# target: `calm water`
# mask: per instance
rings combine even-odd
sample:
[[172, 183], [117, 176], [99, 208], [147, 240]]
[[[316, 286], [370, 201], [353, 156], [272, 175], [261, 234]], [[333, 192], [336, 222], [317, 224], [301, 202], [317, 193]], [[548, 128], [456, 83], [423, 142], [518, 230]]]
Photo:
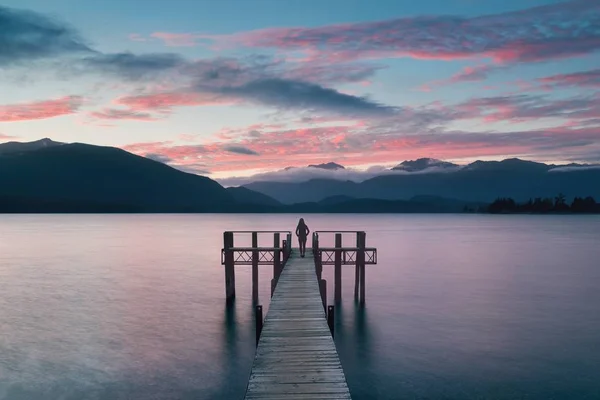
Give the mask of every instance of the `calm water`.
[[[367, 308], [357, 309], [352, 298], [353, 269], [345, 269], [343, 306], [337, 310], [336, 341], [353, 399], [600, 399], [600, 218], [585, 216], [377, 215], [328, 216], [307, 215], [307, 222], [312, 230], [367, 230], [367, 244], [379, 248], [379, 265], [367, 268]], [[297, 216], [233, 215], [0, 215], [0, 399], [111, 399], [235, 399], [243, 396], [254, 353], [254, 334], [249, 267], [238, 267], [236, 307], [227, 310], [224, 301], [224, 280], [219, 254], [224, 230], [292, 229]], [[261, 270], [261, 304], [268, 306], [270, 266]], [[272, 245], [272, 237], [260, 237], [260, 245]], [[329, 286], [331, 294], [331, 272], [326, 270]]]

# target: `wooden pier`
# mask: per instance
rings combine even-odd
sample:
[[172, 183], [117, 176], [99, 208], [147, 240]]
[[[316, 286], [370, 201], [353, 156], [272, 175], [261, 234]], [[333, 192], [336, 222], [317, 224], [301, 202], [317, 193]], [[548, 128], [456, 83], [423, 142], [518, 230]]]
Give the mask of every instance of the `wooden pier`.
[[295, 255], [290, 258], [279, 279], [260, 337], [245, 398], [249, 399], [351, 399], [342, 368], [323, 308], [313, 262], [309, 249], [305, 259]]
[[[355, 265], [355, 300], [361, 304], [365, 304], [365, 265], [377, 264], [377, 249], [367, 248], [365, 232], [320, 231], [313, 233], [312, 250], [307, 249], [306, 258], [301, 258], [298, 253], [292, 250], [290, 232], [285, 231], [286, 240], [280, 242], [281, 232], [238, 232], [224, 232], [224, 246], [222, 250], [222, 263], [225, 267], [226, 298], [228, 302], [235, 300], [235, 265], [251, 265], [253, 302], [258, 304], [258, 265], [273, 265], [270, 309], [263, 324], [262, 305], [256, 305], [256, 329], [257, 349], [247, 388], [245, 399], [351, 399], [350, 394], [334, 342], [334, 306], [327, 303], [327, 284], [322, 278], [323, 266], [334, 265], [334, 304], [341, 302], [342, 288], [342, 266]], [[252, 247], [234, 247], [234, 234], [252, 234]], [[259, 247], [258, 242], [258, 233], [273, 234], [273, 247]], [[356, 246], [342, 247], [342, 233], [356, 234]], [[319, 245], [321, 238], [328, 234], [334, 234], [335, 247], [323, 247]]]

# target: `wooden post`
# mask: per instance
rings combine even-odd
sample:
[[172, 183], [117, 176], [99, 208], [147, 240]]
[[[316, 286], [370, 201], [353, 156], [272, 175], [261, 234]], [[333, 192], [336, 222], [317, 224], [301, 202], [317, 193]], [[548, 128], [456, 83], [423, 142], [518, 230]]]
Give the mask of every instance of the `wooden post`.
[[257, 305], [256, 307], [255, 318], [256, 346], [258, 346], [259, 341], [262, 330], [263, 324], [263, 312], [262, 305]]
[[233, 232], [224, 232], [224, 243], [225, 259], [224, 257], [225, 265], [225, 276], [226, 296], [226, 300], [229, 302], [235, 299], [235, 282], [234, 259], [234, 255], [232, 249], [234, 245], [234, 237]]
[[360, 264], [359, 270], [360, 274], [360, 285], [359, 283], [360, 289], [360, 304], [365, 304], [365, 277], [366, 271], [365, 258], [366, 236], [366, 232], [358, 232], [358, 247], [359, 249], [357, 255], [357, 264]]
[[287, 243], [285, 239], [282, 242], [282, 246], [283, 260], [282, 265], [285, 265], [285, 263], [287, 260]]
[[292, 235], [291, 233], [287, 233], [287, 245], [288, 249], [287, 251], [287, 255], [288, 259], [291, 255], [292, 251]]
[[318, 279], [321, 279], [322, 273], [322, 263], [321, 256], [319, 252], [319, 240], [318, 233], [314, 232], [316, 233], [313, 233], [313, 244], [312, 242], [314, 260], [315, 266], [315, 271]]
[[[357, 250], [356, 258], [355, 271], [355, 277], [354, 296], [355, 300], [357, 300], [359, 295], [360, 273], [360, 252], [361, 251]], [[360, 246], [360, 232], [356, 232], [356, 247], [359, 248]]]
[[277, 281], [279, 278], [280, 273], [281, 275], [281, 265], [280, 244], [280, 234], [278, 233], [274, 233], [274, 245], [273, 247], [275, 248], [274, 253], [274, 279]]
[[253, 249], [252, 256], [252, 295], [253, 303], [256, 304], [259, 299], [259, 275], [258, 264], [259, 256], [257, 248], [258, 246], [258, 236], [257, 232], [252, 232], [252, 245]]
[[335, 238], [335, 259], [334, 282], [334, 298], [336, 304], [341, 302], [342, 290], [342, 235], [341, 233], [336, 233]]
[[327, 312], [327, 289], [326, 280], [320, 279], [319, 280], [319, 285], [320, 293], [322, 300], [324, 311], [325, 312]]
[[273, 256], [273, 278], [271, 281], [271, 297], [273, 296], [275, 289], [280, 273], [280, 251], [278, 250], [280, 237], [279, 233], [274, 233], [274, 248], [275, 248]]
[[327, 321], [332, 337], [333, 339], [334, 337], [335, 319], [334, 310], [335, 310], [333, 305], [330, 305], [329, 307], [328, 305]]

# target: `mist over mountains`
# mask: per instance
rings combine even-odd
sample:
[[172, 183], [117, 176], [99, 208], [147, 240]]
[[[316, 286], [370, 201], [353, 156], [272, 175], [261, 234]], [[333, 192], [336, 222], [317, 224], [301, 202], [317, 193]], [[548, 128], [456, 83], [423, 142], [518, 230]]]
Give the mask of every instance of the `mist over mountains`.
[[257, 181], [242, 186], [267, 195], [285, 204], [308, 202], [318, 202], [333, 196], [343, 196], [356, 199], [365, 198], [388, 200], [407, 200], [424, 195], [456, 199], [473, 202], [491, 202], [500, 196], [511, 197], [521, 202], [536, 197], [552, 197], [562, 193], [569, 198], [580, 196], [600, 197], [600, 166], [575, 164], [558, 166], [512, 158], [501, 161], [479, 161], [463, 166], [432, 159], [421, 159], [413, 161], [406, 161], [391, 169], [384, 170], [352, 171], [348, 169], [343, 170], [314, 172], [314, 168], [305, 168], [292, 175], [289, 170], [260, 176]]

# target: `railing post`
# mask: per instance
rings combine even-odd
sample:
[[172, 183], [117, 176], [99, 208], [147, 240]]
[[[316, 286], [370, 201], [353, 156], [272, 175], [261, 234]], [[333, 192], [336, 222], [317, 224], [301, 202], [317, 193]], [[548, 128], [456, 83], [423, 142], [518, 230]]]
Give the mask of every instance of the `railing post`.
[[259, 298], [259, 275], [258, 264], [259, 256], [257, 248], [258, 248], [258, 232], [252, 232], [252, 245], [253, 249], [252, 254], [252, 295], [253, 303], [256, 304]]
[[274, 233], [274, 243], [273, 266], [273, 278], [271, 282], [271, 297], [273, 296], [278, 279], [281, 272], [280, 249], [279, 251], [280, 245], [280, 233]]
[[342, 233], [335, 233], [335, 259], [334, 282], [334, 298], [336, 304], [341, 302], [342, 290]]
[[234, 245], [234, 237], [233, 232], [224, 232], [224, 247], [225, 255], [224, 259], [225, 263], [225, 276], [226, 296], [226, 300], [229, 302], [235, 299], [235, 280], [234, 259], [234, 255], [232, 249]]
[[321, 279], [322, 273], [322, 263], [321, 256], [319, 250], [319, 237], [317, 232], [313, 233], [313, 252], [315, 267], [315, 271], [318, 279]]
[[280, 234], [278, 233], [274, 233], [274, 245], [273, 247], [275, 248], [274, 253], [274, 275], [276, 280], [278, 280], [281, 273], [281, 252], [280, 247], [281, 249]]
[[288, 259], [291, 255], [292, 251], [292, 235], [291, 233], [287, 233], [287, 245], [288, 249], [287, 250], [287, 255]]
[[282, 265], [284, 265], [287, 260], [287, 241], [284, 239], [282, 242], [282, 248], [283, 258]]
[[[359, 293], [360, 275], [360, 250], [357, 250], [356, 258], [355, 271], [355, 277], [354, 296], [355, 300], [358, 300]], [[356, 232], [356, 247], [360, 249], [360, 232]]]
[[360, 304], [365, 304], [365, 279], [366, 271], [365, 258], [366, 236], [366, 232], [358, 232], [357, 237], [358, 238], [357, 243], [358, 250], [357, 255], [357, 266], [359, 266], [360, 278], [360, 300], [359, 298]]
[[333, 338], [334, 338], [335, 318], [335, 309], [333, 305], [329, 305], [331, 306], [328, 306], [327, 319], [328, 324], [332, 337]]
[[255, 324], [256, 342], [256, 346], [258, 346], [263, 325], [263, 312], [262, 305], [258, 305], [256, 306], [255, 319]]
[[326, 280], [322, 279], [319, 279], [319, 285], [320, 293], [322, 300], [324, 311], [325, 312], [327, 312], [327, 285]]

